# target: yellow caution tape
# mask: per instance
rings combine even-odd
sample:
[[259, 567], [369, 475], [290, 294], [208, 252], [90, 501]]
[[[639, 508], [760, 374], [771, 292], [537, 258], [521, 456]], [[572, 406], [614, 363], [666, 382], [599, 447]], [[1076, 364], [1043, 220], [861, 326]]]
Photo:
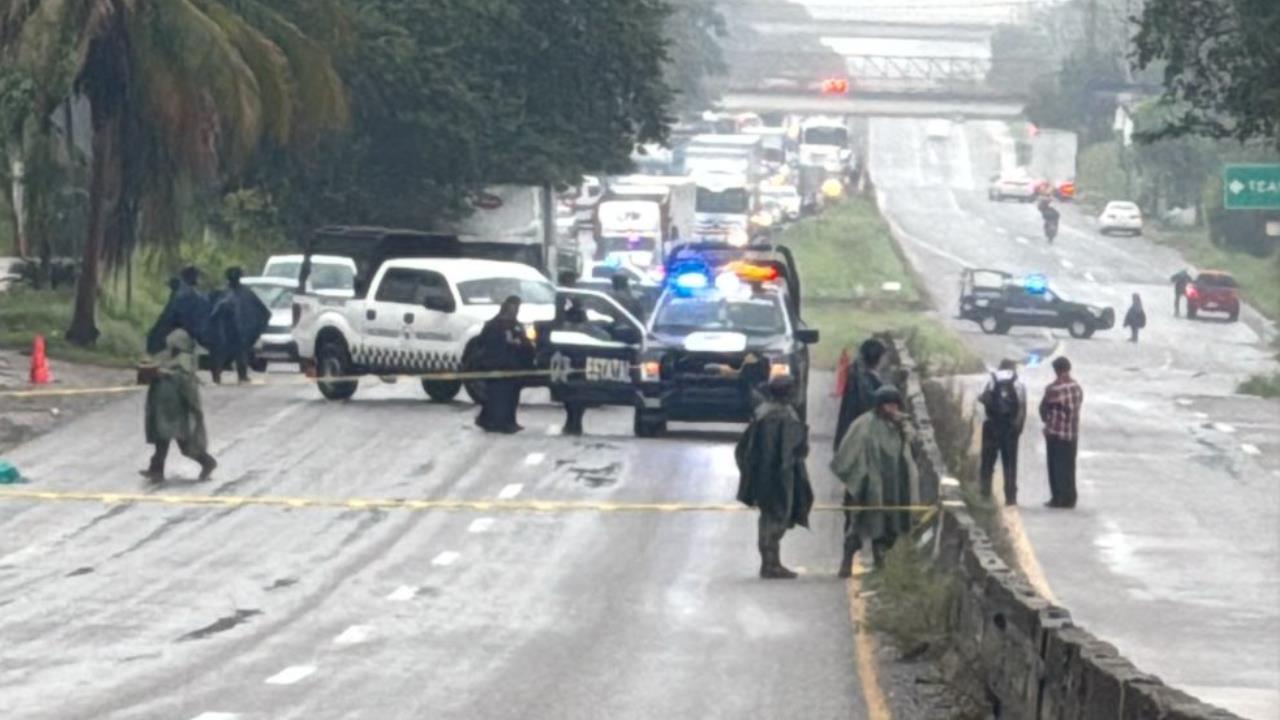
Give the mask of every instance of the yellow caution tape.
[[[53, 491], [14, 489], [0, 491], [0, 501], [55, 502], [92, 502], [104, 504], [160, 504], [193, 507], [229, 507], [252, 506], [357, 510], [396, 510], [427, 511], [431, 510], [553, 513], [576, 512], [751, 512], [755, 509], [736, 503], [635, 502], [619, 502], [556, 500], [497, 500], [303, 497], [268, 496], [198, 495], [162, 493], [136, 493], [89, 491]], [[847, 506], [835, 504], [818, 504], [811, 509], [820, 512], [837, 512], [896, 511], [926, 514], [925, 521], [936, 508], [931, 505], [882, 506]]]

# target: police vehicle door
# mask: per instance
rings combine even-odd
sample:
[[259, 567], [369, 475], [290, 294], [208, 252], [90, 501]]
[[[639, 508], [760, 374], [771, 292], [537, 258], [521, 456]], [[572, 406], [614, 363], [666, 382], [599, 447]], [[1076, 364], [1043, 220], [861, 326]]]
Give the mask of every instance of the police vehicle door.
[[353, 349], [353, 360], [374, 372], [385, 373], [400, 372], [409, 369], [405, 362], [408, 343], [416, 313], [421, 312], [421, 306], [415, 303], [420, 271], [406, 268], [389, 268], [384, 273], [377, 287], [373, 303], [366, 304], [362, 347]]
[[453, 371], [458, 369], [460, 358], [454, 354], [460, 338], [465, 331], [467, 324], [456, 315], [458, 303], [457, 295], [446, 278], [437, 271], [418, 270], [414, 299], [416, 306], [409, 314], [411, 335], [407, 338], [406, 361], [409, 367], [418, 373]]
[[634, 405], [636, 396], [634, 381], [635, 367], [642, 349], [644, 334], [643, 325], [612, 298], [599, 292], [587, 290], [559, 289], [557, 293], [557, 308], [576, 302], [586, 313], [588, 321], [585, 326], [560, 317], [553, 321], [538, 324], [538, 367], [549, 371], [549, 382], [553, 399], [560, 402], [579, 402], [592, 405]]
[[1051, 326], [1055, 321], [1058, 312], [1053, 306], [1053, 296], [1050, 290], [1045, 288], [1035, 291], [1023, 286], [1006, 286], [1006, 305], [1005, 312], [1010, 319], [1019, 324], [1039, 326]]

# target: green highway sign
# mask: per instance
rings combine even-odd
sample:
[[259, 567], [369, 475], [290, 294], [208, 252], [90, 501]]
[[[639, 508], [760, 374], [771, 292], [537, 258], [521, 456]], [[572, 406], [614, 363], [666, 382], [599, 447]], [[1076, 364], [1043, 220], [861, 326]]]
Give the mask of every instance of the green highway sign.
[[1280, 164], [1238, 164], [1225, 166], [1223, 174], [1224, 198], [1224, 208], [1229, 209], [1280, 209]]

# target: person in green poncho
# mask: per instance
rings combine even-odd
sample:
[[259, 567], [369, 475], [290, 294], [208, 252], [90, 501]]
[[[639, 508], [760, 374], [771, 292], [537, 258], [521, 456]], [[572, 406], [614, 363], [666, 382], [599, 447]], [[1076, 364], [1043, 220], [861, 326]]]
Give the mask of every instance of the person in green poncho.
[[196, 371], [195, 342], [185, 330], [175, 329], [166, 336], [164, 350], [156, 359], [156, 378], [149, 386], [146, 400], [145, 421], [145, 440], [155, 448], [148, 468], [139, 472], [150, 481], [158, 483], [165, 481], [164, 468], [171, 442], [176, 442], [183, 455], [198, 462], [201, 466], [200, 481], [208, 480], [218, 463], [207, 451], [207, 439]]
[[[912, 453], [913, 432], [906, 416], [901, 411], [902, 395], [893, 385], [884, 385], [874, 393], [875, 411], [862, 414], [850, 426], [840, 443], [830, 467], [847, 488], [846, 504], [855, 507], [905, 506], [918, 504], [920, 495], [917, 470]], [[845, 553], [839, 573], [842, 578], [851, 576], [853, 555], [860, 548], [864, 537], [871, 540], [875, 565], [882, 568], [886, 553], [900, 535], [906, 535], [911, 529], [911, 513], [906, 511], [863, 510], [854, 512], [854, 521], [846, 525]]]
[[741, 474], [737, 499], [745, 505], [759, 509], [758, 546], [762, 561], [760, 576], [767, 579], [793, 579], [797, 574], [780, 563], [780, 541], [787, 530], [798, 525], [808, 528], [808, 516], [813, 503], [813, 495], [807, 472], [808, 428], [799, 418], [792, 403], [795, 385], [789, 375], [772, 379], [767, 386], [765, 399], [756, 407], [752, 421], [741, 437], [735, 449], [735, 460]]

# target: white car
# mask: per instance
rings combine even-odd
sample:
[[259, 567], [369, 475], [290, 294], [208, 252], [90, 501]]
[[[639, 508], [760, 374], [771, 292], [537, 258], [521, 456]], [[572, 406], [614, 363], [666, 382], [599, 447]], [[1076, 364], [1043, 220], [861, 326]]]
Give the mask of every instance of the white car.
[[254, 346], [252, 361], [255, 370], [262, 373], [271, 362], [298, 363], [297, 346], [292, 337], [292, 309], [294, 293], [298, 287], [296, 281], [282, 278], [262, 277], [245, 277], [241, 282], [258, 296], [271, 313], [267, 327]]
[[1025, 202], [1033, 202], [1037, 196], [1037, 181], [1025, 173], [1016, 172], [1012, 173], [1003, 173], [992, 177], [988, 192], [989, 200], [1002, 201], [1006, 199], [1016, 199]]
[[1100, 233], [1107, 235], [1117, 232], [1123, 232], [1135, 235], [1141, 235], [1143, 231], [1143, 220], [1140, 208], [1135, 203], [1127, 201], [1110, 201], [1105, 207], [1098, 220]]
[[[308, 280], [308, 292], [324, 291], [328, 294], [349, 297], [354, 296], [357, 271], [356, 261], [346, 257], [323, 255], [312, 255], [311, 273]], [[265, 278], [286, 279], [296, 282], [300, 277], [304, 256], [300, 254], [271, 256], [267, 261], [261, 274]]]
[[783, 185], [761, 184], [760, 189], [761, 203], [767, 207], [774, 206], [780, 210], [781, 216], [778, 220], [795, 220], [799, 218], [801, 213], [801, 197], [796, 187], [792, 185]]
[[[520, 263], [488, 260], [450, 258], [388, 259], [377, 270], [365, 295], [344, 299], [325, 294], [295, 294], [294, 301], [297, 311], [292, 333], [303, 369], [320, 377], [318, 386], [325, 399], [344, 400], [354, 395], [359, 381], [352, 376], [445, 373], [467, 369], [477, 349], [474, 342], [484, 323], [494, 317], [502, 300], [512, 295], [522, 298], [519, 319], [532, 332], [533, 322], [551, 320], [555, 315], [556, 289], [534, 268]], [[446, 402], [454, 399], [463, 385], [459, 380], [425, 379], [421, 383], [431, 400]]]

